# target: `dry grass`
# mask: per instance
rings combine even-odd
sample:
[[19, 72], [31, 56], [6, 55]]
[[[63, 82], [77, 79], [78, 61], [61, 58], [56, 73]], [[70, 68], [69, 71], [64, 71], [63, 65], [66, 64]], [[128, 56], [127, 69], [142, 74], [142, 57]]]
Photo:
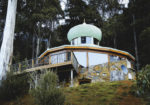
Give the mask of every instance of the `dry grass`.
[[145, 105], [143, 99], [139, 98], [138, 98], [134, 96], [129, 93], [130, 87], [132, 86], [133, 82], [131, 81], [120, 81], [118, 82], [104, 82], [100, 83], [86, 84], [79, 86], [80, 87], [68, 88], [64, 89], [64, 90], [66, 97], [65, 105]]
[[[139, 97], [133, 96], [130, 92], [132, 84], [133, 85], [134, 85], [132, 81], [120, 81], [118, 82], [106, 82], [96, 83], [80, 85], [81, 86], [70, 88], [64, 88], [63, 90], [66, 97], [65, 104], [66, 105], [146, 105], [142, 98], [137, 98]], [[34, 105], [34, 103], [33, 99], [30, 95], [26, 95], [22, 98], [18, 98], [20, 99], [10, 102], [8, 102], [4, 104], [0, 104], [1, 105]]]

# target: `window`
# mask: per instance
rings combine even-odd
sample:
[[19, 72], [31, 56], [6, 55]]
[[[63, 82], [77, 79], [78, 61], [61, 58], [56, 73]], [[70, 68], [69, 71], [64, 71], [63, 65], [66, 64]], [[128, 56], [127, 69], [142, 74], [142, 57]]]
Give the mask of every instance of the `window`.
[[74, 38], [72, 41], [72, 45], [74, 45]]
[[71, 59], [71, 52], [67, 52], [67, 61], [70, 61]]
[[94, 39], [94, 44], [98, 45], [98, 41], [99, 42], [95, 37]]
[[81, 37], [81, 43], [86, 43], [86, 37]]

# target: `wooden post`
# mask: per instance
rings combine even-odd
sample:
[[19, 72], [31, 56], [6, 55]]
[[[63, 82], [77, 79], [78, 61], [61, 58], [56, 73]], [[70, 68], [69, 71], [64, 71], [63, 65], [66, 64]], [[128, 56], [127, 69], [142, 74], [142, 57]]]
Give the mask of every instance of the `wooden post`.
[[34, 67], [34, 59], [32, 59], [32, 67]]
[[19, 72], [21, 72], [21, 63], [19, 63]]
[[71, 68], [71, 79], [70, 84], [71, 82], [70, 87], [73, 87], [73, 70]]
[[108, 71], [110, 71], [110, 55], [108, 53]]
[[66, 50], [66, 55], [65, 62], [68, 61], [68, 52]]
[[49, 55], [49, 64], [51, 64], [51, 55]]
[[71, 61], [73, 64], [73, 52], [71, 50]]

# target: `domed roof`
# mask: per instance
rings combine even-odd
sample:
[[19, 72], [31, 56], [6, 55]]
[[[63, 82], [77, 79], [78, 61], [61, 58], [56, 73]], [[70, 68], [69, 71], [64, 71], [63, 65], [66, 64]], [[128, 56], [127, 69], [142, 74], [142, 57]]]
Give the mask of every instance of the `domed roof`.
[[75, 26], [70, 29], [67, 35], [69, 41], [70, 41], [75, 38], [83, 36], [86, 36], [93, 37], [100, 41], [102, 37], [102, 34], [101, 30], [97, 27], [93, 25], [84, 23], [82, 24], [80, 24]]

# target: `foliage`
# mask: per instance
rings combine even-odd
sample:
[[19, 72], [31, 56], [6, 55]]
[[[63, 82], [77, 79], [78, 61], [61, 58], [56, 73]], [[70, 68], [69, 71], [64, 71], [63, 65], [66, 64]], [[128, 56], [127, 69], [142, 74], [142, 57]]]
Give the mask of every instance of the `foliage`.
[[[13, 55], [14, 53], [14, 62], [20, 61], [24, 60], [26, 58], [30, 59], [35, 57], [35, 54], [37, 57], [41, 53], [47, 49], [47, 47], [52, 47], [53, 40], [54, 42], [56, 41], [51, 39], [54, 35], [53, 31], [56, 27], [56, 24], [58, 24], [58, 20], [63, 17], [63, 11], [61, 10], [60, 1], [58, 0], [18, 0], [17, 11], [16, 22], [14, 48], [15, 49]], [[37, 39], [40, 39], [39, 44], [38, 46], [37, 42], [38, 44]], [[37, 50], [39, 47], [39, 53]]]
[[42, 75], [41, 76], [40, 80], [39, 81], [38, 86], [30, 91], [31, 95], [34, 97], [35, 101], [36, 104], [41, 105], [62, 105], [64, 104], [64, 100], [65, 98], [63, 94], [60, 89], [55, 86], [57, 86], [58, 78], [56, 74], [52, 72], [48, 72]]
[[[148, 36], [148, 32], [150, 25], [150, 0], [130, 0], [129, 3], [128, 8], [125, 8], [118, 2], [123, 0], [67, 0], [66, 2], [58, 0], [18, 0], [16, 25], [14, 48], [14, 61], [17, 62], [26, 58], [30, 59], [35, 57], [37, 49], [38, 49], [37, 44], [37, 38], [41, 39], [40, 40], [39, 53], [42, 53], [47, 47], [51, 47], [58, 46], [64, 44], [69, 44], [67, 37], [67, 33], [71, 27], [75, 26], [75, 25], [83, 23], [84, 17], [87, 24], [93, 24], [101, 28], [103, 35], [103, 39], [101, 42], [102, 46], [114, 47], [118, 49], [127, 51], [135, 56], [134, 40], [133, 31], [133, 27], [135, 27], [136, 35], [137, 39], [139, 60], [141, 65], [141, 67], [146, 65], [150, 63], [149, 56], [149, 42], [150, 40]], [[5, 16], [7, 7], [7, 0], [1, 0], [0, 3], [1, 6], [0, 11], [0, 38], [2, 38], [2, 33], [5, 20]], [[62, 26], [59, 22], [62, 18], [66, 21]], [[65, 7], [65, 11], [61, 9], [61, 3], [64, 3]], [[135, 16], [135, 24], [133, 24], [133, 13]]]
[[3, 100], [11, 100], [16, 98], [22, 95], [23, 95], [28, 92], [28, 87], [29, 87], [27, 82], [28, 78], [28, 76], [24, 75], [19, 75], [21, 76], [15, 75], [11, 72], [8, 72], [6, 76], [6, 79], [5, 79], [1, 81], [0, 90], [0, 99]]
[[138, 73], [137, 78], [137, 86], [140, 94], [145, 94], [150, 92], [150, 65], [147, 65]]
[[142, 65], [150, 64], [150, 58], [149, 60], [150, 56], [150, 48], [149, 50], [150, 46], [150, 42], [149, 44], [150, 40], [150, 27], [149, 27], [145, 29], [144, 29], [140, 35], [140, 43], [142, 46], [140, 48], [140, 56], [141, 54], [140, 58], [141, 58]]
[[[63, 88], [64, 93], [66, 97], [65, 101], [65, 105], [125, 105], [123, 104], [128, 105], [148, 105], [150, 104], [145, 102], [149, 102], [149, 100], [144, 100], [144, 97], [137, 97], [133, 95], [130, 93], [131, 87], [132, 86], [133, 86], [132, 90], [135, 90], [136, 86], [136, 82], [130, 81], [116, 81], [114, 82], [104, 82], [98, 83], [84, 84], [77, 87], [71, 87]], [[19, 103], [22, 105], [35, 105], [34, 102], [33, 97], [32, 97], [29, 95], [25, 95], [25, 96], [13, 101], [12, 101], [10, 105], [19, 105]], [[132, 102], [131, 104], [131, 100], [133, 100]], [[3, 105], [7, 105], [9, 104], [5, 104]]]

